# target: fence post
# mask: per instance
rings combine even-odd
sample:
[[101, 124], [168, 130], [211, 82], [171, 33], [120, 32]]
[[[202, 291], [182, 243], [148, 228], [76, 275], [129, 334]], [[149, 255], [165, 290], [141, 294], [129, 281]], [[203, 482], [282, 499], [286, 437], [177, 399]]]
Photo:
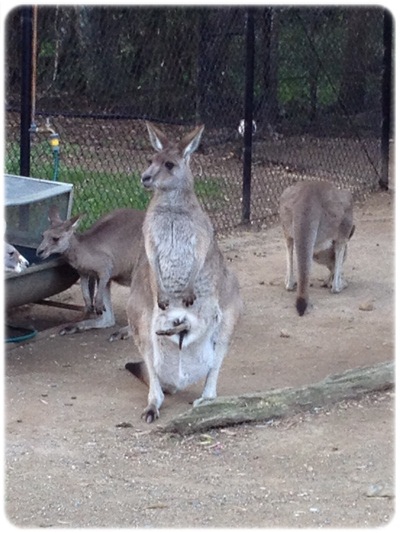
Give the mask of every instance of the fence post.
[[243, 177], [242, 198], [242, 222], [247, 224], [250, 220], [251, 184], [252, 148], [253, 124], [253, 104], [254, 82], [254, 50], [255, 46], [254, 23], [254, 9], [250, 8], [246, 10], [246, 43], [245, 66], [245, 92], [244, 115], [245, 126], [244, 133]]
[[383, 190], [388, 190], [389, 186], [389, 160], [390, 140], [392, 101], [392, 57], [393, 35], [393, 23], [391, 13], [385, 8], [383, 18], [383, 44], [384, 48], [383, 59], [382, 90], [382, 118], [381, 141], [381, 176], [379, 181], [379, 185]]
[[25, 6], [21, 8], [22, 28], [22, 44], [21, 67], [21, 94], [20, 129], [20, 176], [30, 176], [30, 128], [32, 101], [32, 55], [33, 17], [33, 6]]

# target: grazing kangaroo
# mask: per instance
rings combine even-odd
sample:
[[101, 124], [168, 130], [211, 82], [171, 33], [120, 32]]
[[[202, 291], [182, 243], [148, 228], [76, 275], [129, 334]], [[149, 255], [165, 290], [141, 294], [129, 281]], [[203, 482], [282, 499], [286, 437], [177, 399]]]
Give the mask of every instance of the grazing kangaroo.
[[9, 272], [13, 272], [20, 273], [26, 269], [29, 265], [28, 261], [14, 246], [4, 241], [4, 265], [5, 271]]
[[189, 166], [190, 156], [199, 145], [203, 127], [198, 127], [177, 143], [170, 142], [164, 134], [150, 123], [146, 123], [152, 145], [157, 152], [148, 168], [142, 175], [142, 185], [153, 193], [143, 225], [144, 247], [134, 272], [127, 310], [128, 317], [134, 339], [143, 357], [145, 365], [129, 363], [125, 367], [149, 384], [148, 403], [143, 415], [148, 424], [158, 418], [165, 392], [176, 392], [205, 377], [205, 383], [201, 398], [194, 402], [216, 398], [219, 371], [241, 310], [241, 301], [238, 282], [234, 273], [228, 269], [217, 243], [210, 219], [201, 207], [194, 191], [194, 181]]
[[[37, 254], [40, 258], [44, 259], [55, 253], [61, 254], [69, 264], [77, 270], [81, 278], [81, 288], [85, 306], [85, 319], [71, 324], [61, 330], [60, 334], [73, 333], [89, 329], [111, 327], [116, 323], [112, 306], [110, 289], [112, 280], [124, 286], [130, 286], [132, 277], [132, 270], [139, 256], [142, 238], [142, 227], [144, 219], [144, 212], [132, 209], [117, 209], [103, 216], [87, 230], [80, 234], [75, 231], [82, 215], [76, 216], [68, 220], [61, 220], [57, 207], [51, 206], [49, 214], [50, 228], [44, 232], [42, 241], [37, 250]], [[125, 338], [130, 335], [129, 327], [123, 327], [109, 339]]]
[[296, 248], [297, 264], [297, 292], [296, 307], [300, 317], [305, 313], [309, 298], [309, 284], [312, 260], [328, 267], [330, 274], [323, 286], [331, 287], [331, 293], [340, 293], [347, 285], [342, 272], [347, 253], [347, 244], [354, 232], [355, 228], [353, 224], [353, 201], [351, 192], [347, 190], [341, 190], [327, 182], [300, 182], [285, 189], [280, 199], [280, 218], [286, 240], [287, 254], [287, 271], [285, 283], [287, 290], [293, 290], [296, 285], [294, 278], [293, 259], [293, 248]]

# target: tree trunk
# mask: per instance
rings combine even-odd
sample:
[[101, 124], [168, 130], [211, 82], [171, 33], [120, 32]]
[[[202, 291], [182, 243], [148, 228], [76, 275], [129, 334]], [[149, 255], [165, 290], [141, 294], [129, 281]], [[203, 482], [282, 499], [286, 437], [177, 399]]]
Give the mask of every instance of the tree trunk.
[[391, 389], [394, 385], [394, 362], [390, 361], [369, 367], [350, 370], [341, 374], [329, 376], [320, 382], [299, 388], [288, 388], [271, 390], [264, 393], [248, 394], [236, 397], [219, 397], [212, 401], [208, 401], [173, 419], [164, 427], [164, 431], [188, 434], [213, 428], [248, 422], [263, 421], [270, 419], [291, 416], [298, 413], [326, 406], [344, 400], [357, 398], [367, 393]]
[[346, 110], [347, 114], [353, 114], [364, 110], [364, 103], [366, 91], [366, 75], [365, 62], [368, 25], [366, 23], [366, 11], [358, 8], [349, 10], [347, 24], [347, 39], [345, 51], [343, 58], [343, 65], [341, 77], [341, 82], [339, 94], [339, 100], [342, 107]]

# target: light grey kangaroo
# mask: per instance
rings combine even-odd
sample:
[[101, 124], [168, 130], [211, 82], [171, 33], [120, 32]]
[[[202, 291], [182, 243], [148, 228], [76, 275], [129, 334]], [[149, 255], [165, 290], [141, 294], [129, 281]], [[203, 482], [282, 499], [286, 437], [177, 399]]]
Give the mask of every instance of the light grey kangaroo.
[[296, 306], [299, 316], [304, 315], [309, 301], [309, 288], [312, 260], [324, 265], [329, 269], [330, 273], [323, 285], [331, 288], [331, 293], [339, 293], [348, 285], [343, 276], [343, 266], [347, 253], [347, 244], [354, 232], [355, 228], [353, 224], [353, 201], [351, 192], [347, 190], [342, 190], [327, 182], [310, 182], [298, 183], [285, 189], [280, 199], [280, 217], [286, 242], [287, 252], [287, 271], [285, 283], [287, 290], [294, 290], [296, 283], [294, 278], [293, 259], [293, 251], [295, 247], [297, 260], [297, 293]]
[[[142, 237], [142, 227], [144, 219], [144, 212], [132, 209], [117, 209], [103, 216], [87, 230], [81, 233], [75, 232], [81, 216], [81, 214], [64, 221], [60, 218], [58, 209], [53, 205], [49, 213], [50, 228], [44, 232], [42, 241], [37, 250], [37, 255], [43, 259], [57, 253], [62, 255], [68, 263], [78, 271], [81, 279], [81, 288], [85, 306], [85, 319], [70, 324], [61, 330], [59, 334], [67, 334], [94, 328], [106, 328], [115, 325], [115, 319], [112, 305], [110, 288], [112, 280], [124, 286], [130, 286], [132, 278], [132, 270], [139, 257]], [[123, 327], [109, 339], [125, 338], [130, 335], [129, 327]]]
[[4, 241], [4, 268], [6, 272], [13, 272], [20, 273], [26, 269], [29, 265], [28, 261], [14, 246]]
[[145, 367], [129, 362], [126, 367], [149, 384], [148, 403], [143, 415], [148, 424], [158, 418], [165, 392], [176, 392], [205, 377], [205, 383], [201, 397], [195, 403], [216, 397], [218, 375], [242, 307], [237, 278], [227, 267], [216, 240], [210, 219], [200, 205], [194, 191], [194, 181], [189, 166], [190, 157], [199, 145], [203, 127], [198, 127], [177, 143], [169, 141], [165, 135], [152, 124], [146, 123], [152, 145], [157, 152], [148, 168], [142, 175], [142, 185], [153, 193], [143, 225], [144, 249], [134, 273], [127, 309], [128, 317], [135, 341], [144, 360]]

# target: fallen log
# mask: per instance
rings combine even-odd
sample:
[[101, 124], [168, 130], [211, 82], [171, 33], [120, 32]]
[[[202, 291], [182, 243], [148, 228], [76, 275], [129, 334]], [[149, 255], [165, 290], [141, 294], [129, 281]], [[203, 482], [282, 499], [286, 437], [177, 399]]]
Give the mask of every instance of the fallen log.
[[275, 389], [261, 393], [246, 394], [241, 396], [218, 397], [214, 400], [206, 401], [173, 419], [164, 427], [162, 431], [184, 434], [188, 434], [213, 428], [248, 422], [262, 421], [289, 416], [314, 409], [324, 407], [343, 400], [354, 399], [371, 392], [387, 390], [393, 388], [395, 379], [394, 362], [390, 361], [373, 366], [349, 370], [341, 374], [332, 375], [317, 383], [299, 388], [291, 388]]

